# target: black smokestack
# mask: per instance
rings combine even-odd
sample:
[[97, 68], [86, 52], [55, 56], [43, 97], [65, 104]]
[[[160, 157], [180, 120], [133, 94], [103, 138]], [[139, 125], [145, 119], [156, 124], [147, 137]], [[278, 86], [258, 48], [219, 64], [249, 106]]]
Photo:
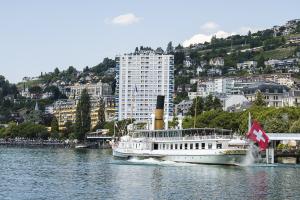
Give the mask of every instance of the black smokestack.
[[158, 95], [157, 98], [156, 109], [164, 109], [164, 99], [165, 97], [161, 95]]
[[158, 95], [157, 97], [157, 101], [155, 113], [155, 130], [163, 129], [164, 125], [163, 119], [164, 113], [164, 99], [165, 97], [161, 95]]

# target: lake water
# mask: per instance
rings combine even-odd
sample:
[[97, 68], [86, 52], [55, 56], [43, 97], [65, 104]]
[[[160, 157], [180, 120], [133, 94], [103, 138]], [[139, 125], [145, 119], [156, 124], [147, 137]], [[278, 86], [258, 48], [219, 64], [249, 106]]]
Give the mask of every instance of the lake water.
[[184, 164], [169, 162], [162, 162], [150, 159], [144, 161], [134, 160], [119, 160], [112, 158], [110, 150], [85, 150], [33, 148], [8, 148], [0, 147], [0, 200], [13, 199], [19, 200], [24, 199], [113, 199], [226, 199], [300, 199], [300, 169], [298, 165], [281, 165], [273, 167], [254, 166], [250, 167], [235, 167], [206, 165]]

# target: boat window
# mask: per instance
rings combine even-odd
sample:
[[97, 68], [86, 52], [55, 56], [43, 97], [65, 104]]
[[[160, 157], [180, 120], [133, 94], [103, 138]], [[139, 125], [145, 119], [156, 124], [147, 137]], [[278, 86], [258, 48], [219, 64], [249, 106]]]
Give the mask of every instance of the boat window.
[[208, 149], [212, 149], [212, 144], [210, 143], [208, 143]]
[[205, 143], [202, 143], [201, 146], [202, 149], [205, 149]]
[[171, 144], [170, 147], [170, 149], [173, 149], [173, 144]]
[[175, 149], [178, 149], [178, 145], [176, 143], [175, 145]]
[[180, 145], [180, 149], [184, 149], [182, 148], [183, 146], [181, 143]]
[[156, 143], [154, 143], [154, 147], [153, 148], [154, 150], [158, 150], [158, 144]]
[[186, 142], [184, 145], [184, 149], [187, 149], [188, 148], [188, 144]]
[[199, 143], [196, 143], [195, 145], [195, 149], [199, 149]]
[[190, 149], [193, 149], [193, 143], [190, 144]]
[[218, 144], [217, 145], [217, 149], [222, 149], [222, 144], [220, 143]]
[[165, 149], [165, 144], [163, 144], [163, 149]]

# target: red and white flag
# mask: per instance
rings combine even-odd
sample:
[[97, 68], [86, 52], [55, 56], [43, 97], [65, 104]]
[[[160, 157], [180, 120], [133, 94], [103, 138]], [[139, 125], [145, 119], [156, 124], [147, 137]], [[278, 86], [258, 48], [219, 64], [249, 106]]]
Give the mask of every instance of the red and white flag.
[[264, 150], [267, 149], [268, 145], [269, 139], [265, 132], [261, 127], [259, 123], [256, 121], [254, 121], [250, 130], [247, 135], [247, 137], [255, 142], [257, 142], [259, 146], [260, 150]]

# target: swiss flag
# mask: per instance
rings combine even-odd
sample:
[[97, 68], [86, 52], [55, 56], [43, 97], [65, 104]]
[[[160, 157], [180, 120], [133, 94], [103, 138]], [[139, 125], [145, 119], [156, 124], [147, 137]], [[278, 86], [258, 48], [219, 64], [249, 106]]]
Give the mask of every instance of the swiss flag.
[[260, 150], [265, 150], [268, 146], [269, 139], [265, 132], [261, 127], [259, 123], [256, 121], [254, 121], [250, 130], [247, 135], [248, 138], [258, 143], [259, 145]]

